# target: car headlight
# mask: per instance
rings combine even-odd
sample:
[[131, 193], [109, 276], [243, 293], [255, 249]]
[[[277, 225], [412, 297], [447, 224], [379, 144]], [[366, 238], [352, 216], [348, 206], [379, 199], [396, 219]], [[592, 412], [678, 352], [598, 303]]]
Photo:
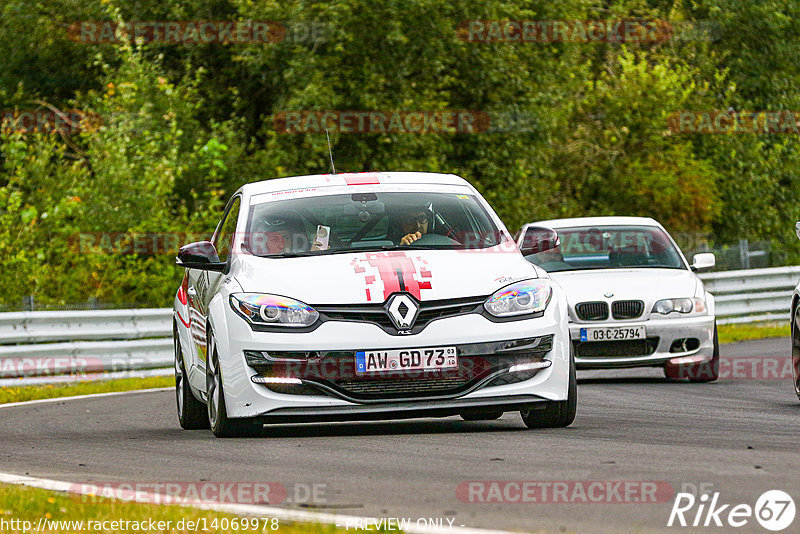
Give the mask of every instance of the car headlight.
[[678, 312], [683, 314], [687, 314], [693, 311], [700, 313], [705, 312], [705, 301], [700, 298], [694, 297], [690, 298], [664, 299], [656, 302], [652, 310], [652, 313], [658, 313], [663, 315], [667, 315], [673, 312]]
[[489, 314], [496, 317], [506, 317], [543, 312], [546, 308], [552, 296], [552, 288], [550, 282], [545, 279], [534, 279], [514, 283], [497, 291], [484, 303], [484, 307]]
[[268, 294], [248, 293], [239, 293], [230, 296], [230, 303], [233, 309], [253, 325], [261, 325], [283, 327], [305, 327], [313, 325], [319, 319], [319, 313], [309, 306], [299, 301], [286, 297]]

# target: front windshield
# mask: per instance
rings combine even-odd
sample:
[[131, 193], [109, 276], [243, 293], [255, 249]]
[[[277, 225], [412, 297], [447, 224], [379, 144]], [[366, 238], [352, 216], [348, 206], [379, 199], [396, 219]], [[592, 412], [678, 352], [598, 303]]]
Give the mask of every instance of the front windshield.
[[418, 249], [450, 249], [483, 248], [494, 246], [503, 241], [501, 233], [474, 196], [454, 193], [406, 192], [371, 192], [365, 193], [325, 195], [260, 203], [251, 206], [244, 243], [245, 250], [255, 255], [275, 257], [363, 251]]
[[527, 256], [528, 260], [549, 272], [553, 272], [598, 269], [633, 268], [669, 268], [682, 269], [686, 268], [677, 249], [661, 228], [646, 226], [603, 226], [601, 227], [576, 227], [555, 229], [560, 239], [560, 246], [544, 252]]

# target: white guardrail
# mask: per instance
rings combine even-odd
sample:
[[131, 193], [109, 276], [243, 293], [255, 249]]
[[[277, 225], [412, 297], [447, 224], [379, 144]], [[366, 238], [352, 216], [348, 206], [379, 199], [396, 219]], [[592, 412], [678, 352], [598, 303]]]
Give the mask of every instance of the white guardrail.
[[35, 376], [127, 371], [170, 367], [173, 361], [172, 328], [172, 310], [168, 308], [153, 309], [18, 312], [0, 313], [0, 379]]
[[[0, 313], [0, 379], [18, 377], [164, 368], [172, 366], [173, 352], [171, 335], [172, 313], [170, 308], [150, 309], [23, 312]], [[719, 324], [789, 319], [792, 290], [800, 278], [800, 266], [705, 273], [700, 275], [708, 291], [715, 295], [717, 316]]]
[[800, 266], [701, 273], [700, 276], [707, 290], [715, 296], [716, 312], [719, 324], [742, 323], [770, 320], [789, 321], [792, 291], [800, 278]]

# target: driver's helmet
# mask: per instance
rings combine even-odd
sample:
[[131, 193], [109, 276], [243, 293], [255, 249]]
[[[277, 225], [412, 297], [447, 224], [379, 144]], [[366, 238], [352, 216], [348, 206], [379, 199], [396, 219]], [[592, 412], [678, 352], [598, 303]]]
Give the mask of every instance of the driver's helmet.
[[254, 223], [250, 240], [252, 252], [258, 255], [304, 252], [310, 250], [310, 245], [304, 224], [301, 217], [294, 213], [271, 213], [258, 218]]

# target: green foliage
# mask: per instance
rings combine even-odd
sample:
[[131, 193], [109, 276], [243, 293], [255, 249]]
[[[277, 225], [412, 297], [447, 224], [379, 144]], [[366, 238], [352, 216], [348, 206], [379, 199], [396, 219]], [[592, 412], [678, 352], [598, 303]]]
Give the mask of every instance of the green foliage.
[[[167, 305], [180, 275], [172, 264], [176, 241], [211, 234], [227, 197], [243, 183], [280, 176], [329, 172], [326, 135], [318, 133], [288, 134], [277, 131], [272, 120], [284, 110], [468, 111], [490, 114], [494, 128], [480, 134], [331, 134], [338, 171], [403, 170], [454, 172], [470, 180], [489, 200], [512, 231], [531, 219], [606, 214], [653, 216], [677, 234], [705, 236], [720, 244], [743, 238], [773, 241], [787, 261], [800, 261], [792, 224], [800, 215], [795, 198], [800, 182], [798, 139], [793, 135], [676, 133], [668, 128], [669, 115], [682, 110], [800, 110], [800, 79], [795, 63], [800, 51], [799, 7], [775, 0], [593, 1], [496, 0], [480, 3], [463, 0], [332, 0], [324, 2], [230, 0], [52, 1], [7, 0], [0, 9], [0, 110], [82, 110], [87, 118], [80, 133], [4, 131], [0, 137], [0, 267], [14, 275], [1, 278], [2, 302], [15, 304], [30, 293], [43, 303], [79, 302], [91, 297], [110, 302]], [[471, 20], [583, 20], [604, 19], [668, 19], [676, 31], [671, 41], [648, 43], [474, 43], [459, 39], [458, 23]], [[67, 37], [68, 25], [78, 21], [206, 20], [275, 21], [287, 27], [286, 39], [276, 43], [81, 43]], [[167, 235], [170, 246], [156, 254], [132, 254], [110, 245], [110, 234]]]

